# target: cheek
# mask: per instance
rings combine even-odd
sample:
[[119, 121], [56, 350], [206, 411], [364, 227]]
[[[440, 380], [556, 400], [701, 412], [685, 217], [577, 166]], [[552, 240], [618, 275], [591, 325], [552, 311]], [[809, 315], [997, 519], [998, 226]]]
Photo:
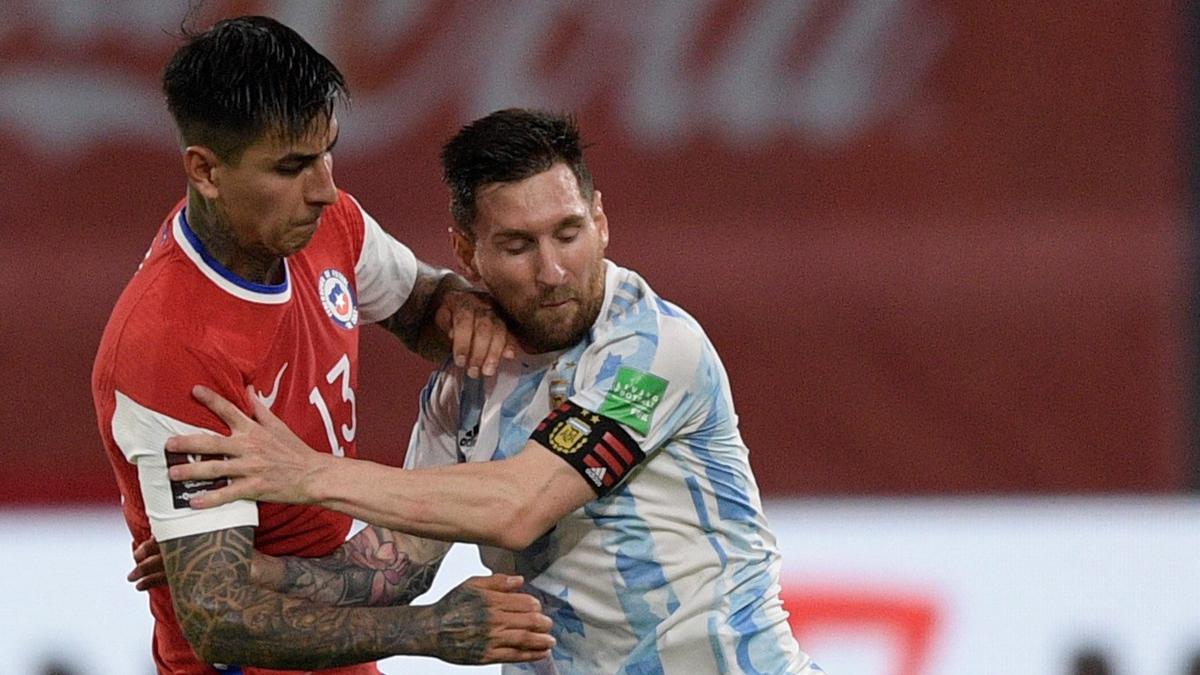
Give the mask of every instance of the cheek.
[[523, 264], [518, 258], [498, 261], [481, 261], [478, 267], [481, 275], [490, 292], [495, 296], [503, 300], [519, 302], [536, 292], [532, 274], [529, 265]]

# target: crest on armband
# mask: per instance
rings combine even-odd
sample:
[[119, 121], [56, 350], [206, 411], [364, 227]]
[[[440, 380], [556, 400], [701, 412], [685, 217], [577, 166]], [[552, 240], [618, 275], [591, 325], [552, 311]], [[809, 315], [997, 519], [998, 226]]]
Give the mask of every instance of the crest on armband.
[[631, 470], [646, 458], [639, 445], [618, 422], [608, 417], [587, 410], [568, 400], [553, 410], [537, 427], [530, 438], [552, 451], [578, 471], [599, 496], [603, 496], [617, 486]]

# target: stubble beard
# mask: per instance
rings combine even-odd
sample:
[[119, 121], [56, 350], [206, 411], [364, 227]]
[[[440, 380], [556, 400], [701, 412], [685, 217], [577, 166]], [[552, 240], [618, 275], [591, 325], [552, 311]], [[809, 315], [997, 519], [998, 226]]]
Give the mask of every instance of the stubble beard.
[[[602, 257], [592, 266], [591, 281], [583, 296], [574, 298], [578, 303], [578, 309], [566, 320], [556, 319], [551, 316], [541, 316], [540, 305], [520, 307], [513, 311], [501, 306], [499, 310], [509, 329], [518, 339], [524, 348], [531, 353], [543, 353], [567, 348], [579, 342], [589, 331], [597, 319], [605, 297], [605, 268]], [[539, 303], [546, 298], [539, 298]]]

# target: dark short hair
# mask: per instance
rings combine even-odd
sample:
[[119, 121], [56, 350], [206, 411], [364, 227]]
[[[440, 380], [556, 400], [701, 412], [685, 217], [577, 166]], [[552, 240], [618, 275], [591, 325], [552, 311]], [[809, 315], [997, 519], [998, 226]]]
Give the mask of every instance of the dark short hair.
[[279, 133], [283, 139], [294, 140], [302, 138], [320, 114], [329, 119], [338, 100], [348, 100], [349, 93], [341, 72], [295, 31], [273, 19], [260, 16], [244, 16], [220, 21], [201, 34], [188, 36], [186, 43], [177, 50], [163, 71], [162, 84], [168, 107], [185, 144], [210, 146], [224, 161], [236, 162], [243, 150], [266, 133]]
[[537, 110], [513, 108], [494, 112], [465, 126], [443, 146], [441, 157], [444, 181], [450, 189], [450, 210], [456, 226], [469, 236], [474, 234], [472, 225], [476, 216], [476, 193], [481, 186], [493, 183], [517, 182], [548, 170], [556, 163], [565, 163], [576, 177], [581, 196], [590, 202], [593, 192], [592, 179], [584, 162], [579, 131], [572, 116]]

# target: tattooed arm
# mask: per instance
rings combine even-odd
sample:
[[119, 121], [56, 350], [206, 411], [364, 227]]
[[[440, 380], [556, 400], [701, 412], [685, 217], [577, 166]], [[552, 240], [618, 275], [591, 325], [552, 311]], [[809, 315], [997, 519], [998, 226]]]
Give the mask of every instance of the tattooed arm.
[[255, 552], [252, 563], [252, 577], [255, 584], [293, 597], [306, 598], [318, 604], [333, 606], [381, 606], [407, 604], [429, 589], [449, 545], [443, 542], [415, 537], [369, 525], [349, 540], [332, 554], [323, 558], [274, 557]]
[[531, 660], [545, 656], [552, 643], [549, 619], [539, 613], [536, 599], [513, 592], [513, 579], [500, 576], [469, 580], [432, 606], [360, 608], [323, 607], [306, 600], [286, 596], [251, 584], [252, 527], [239, 527], [160, 542], [160, 546], [177, 616], [184, 633], [199, 657], [205, 661], [277, 668], [321, 668], [370, 661], [398, 654], [430, 655], [459, 664]]
[[418, 271], [413, 288], [404, 304], [392, 315], [379, 323], [398, 337], [408, 348], [430, 361], [441, 362], [452, 353], [458, 366], [468, 368], [474, 378], [481, 372], [489, 376], [495, 373], [502, 354], [510, 353], [508, 332], [503, 322], [495, 313], [486, 295], [475, 289], [462, 277], [447, 270], [439, 269], [418, 261]]

